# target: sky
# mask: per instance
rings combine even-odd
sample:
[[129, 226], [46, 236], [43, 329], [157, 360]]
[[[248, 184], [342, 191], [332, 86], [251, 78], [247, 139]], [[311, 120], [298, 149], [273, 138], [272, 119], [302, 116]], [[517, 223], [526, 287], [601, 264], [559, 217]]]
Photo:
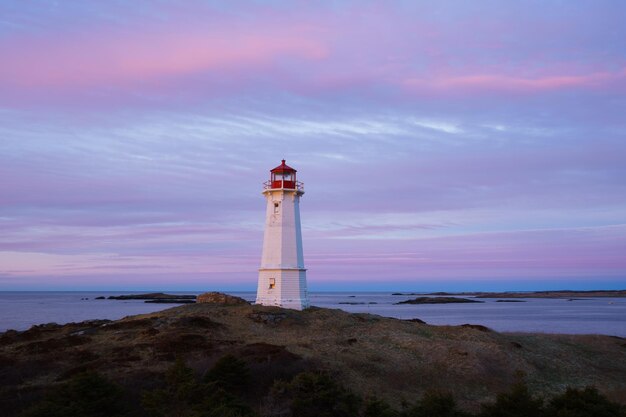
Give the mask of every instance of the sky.
[[41, 1], [3, 0], [0, 4], [0, 290], [82, 290], [86, 289], [255, 290], [261, 254], [265, 206], [261, 185], [284, 157], [307, 189], [301, 204], [305, 260], [310, 291], [607, 289], [626, 288], [626, 24], [626, 3], [620, 0], [568, 1], [278, 1]]

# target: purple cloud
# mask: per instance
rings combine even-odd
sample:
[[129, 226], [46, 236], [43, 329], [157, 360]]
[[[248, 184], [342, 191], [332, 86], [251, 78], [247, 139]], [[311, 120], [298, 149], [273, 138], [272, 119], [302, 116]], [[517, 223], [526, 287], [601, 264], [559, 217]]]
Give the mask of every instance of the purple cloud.
[[351, 288], [356, 281], [373, 287], [384, 281], [407, 287], [485, 282], [495, 288], [568, 284], [595, 277], [610, 286], [625, 285], [626, 135], [624, 96], [626, 84], [624, 5], [614, 0], [575, 5], [551, 2], [481, 6], [460, 1], [364, 5], [359, 2], [253, 5], [238, 2], [136, 3], [129, 5], [86, 1], [79, 4], [32, 6], [19, 1], [7, 1], [0, 9], [0, 289], [45, 287], [208, 288], [227, 281], [237, 288], [254, 288], [261, 247], [264, 205], [260, 191], [269, 171], [282, 157], [297, 168], [307, 190], [302, 203], [305, 254], [312, 288]]

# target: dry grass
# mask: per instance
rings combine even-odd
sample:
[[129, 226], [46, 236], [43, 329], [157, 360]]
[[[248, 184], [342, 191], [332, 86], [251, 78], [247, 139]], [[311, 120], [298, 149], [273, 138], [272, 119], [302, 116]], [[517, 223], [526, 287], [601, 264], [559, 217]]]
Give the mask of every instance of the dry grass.
[[[614, 400], [624, 402], [626, 395], [626, 340], [617, 337], [498, 333], [478, 326], [435, 326], [365, 314], [352, 314], [339, 310], [313, 308], [303, 312], [251, 305], [225, 306], [194, 304], [111, 322], [97, 321], [59, 326], [43, 326], [21, 333], [10, 333], [0, 336], [0, 396], [36, 390], [47, 384], [61, 380], [85, 368], [94, 369], [137, 390], [151, 383], [146, 377], [163, 371], [180, 355], [201, 375], [226, 353], [237, 355], [248, 363], [258, 386], [263, 386], [278, 378], [288, 378], [304, 369], [321, 368], [328, 370], [349, 387], [362, 395], [376, 395], [397, 404], [403, 399], [414, 400], [430, 389], [451, 391], [462, 405], [471, 409], [508, 387], [520, 372], [524, 374], [532, 390], [545, 395], [560, 392], [567, 386], [595, 385]], [[6, 406], [15, 400], [0, 397], [0, 406]]]

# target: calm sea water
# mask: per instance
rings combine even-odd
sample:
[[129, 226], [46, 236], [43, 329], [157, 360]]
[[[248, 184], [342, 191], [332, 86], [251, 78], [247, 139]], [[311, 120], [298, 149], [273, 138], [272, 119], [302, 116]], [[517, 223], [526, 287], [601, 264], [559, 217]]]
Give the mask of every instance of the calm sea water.
[[[311, 294], [311, 304], [315, 306], [340, 309], [351, 312], [364, 312], [403, 319], [418, 318], [430, 324], [442, 325], [446, 324], [455, 325], [468, 323], [484, 325], [498, 331], [513, 332], [531, 332], [585, 334], [601, 334], [626, 337], [626, 298], [589, 298], [573, 301], [565, 299], [523, 299], [527, 302], [509, 303], [496, 302], [496, 299], [484, 299], [485, 303], [428, 305], [393, 305], [412, 296], [394, 296], [389, 293], [326, 292]], [[35, 324], [54, 322], [59, 324], [94, 319], [118, 319], [126, 316], [163, 310], [174, 306], [169, 304], [151, 304], [138, 300], [94, 300], [99, 296], [128, 294], [133, 292], [100, 292], [0, 292], [0, 332], [9, 329], [24, 330]], [[231, 292], [253, 302], [255, 292]], [[195, 294], [192, 292], [172, 292], [176, 294]], [[356, 305], [340, 304], [347, 303], [366, 303]]]

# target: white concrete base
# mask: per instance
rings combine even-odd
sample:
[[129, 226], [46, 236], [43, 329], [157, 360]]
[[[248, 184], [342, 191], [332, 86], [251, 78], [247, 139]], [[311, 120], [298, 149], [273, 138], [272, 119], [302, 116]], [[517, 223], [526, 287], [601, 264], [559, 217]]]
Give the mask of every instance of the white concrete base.
[[[309, 304], [306, 280], [306, 269], [301, 268], [283, 269], [269, 269], [261, 268], [259, 272], [259, 277], [256, 304], [275, 306], [292, 309], [301, 310], [308, 308]], [[274, 279], [274, 287], [270, 288], [271, 279]]]

